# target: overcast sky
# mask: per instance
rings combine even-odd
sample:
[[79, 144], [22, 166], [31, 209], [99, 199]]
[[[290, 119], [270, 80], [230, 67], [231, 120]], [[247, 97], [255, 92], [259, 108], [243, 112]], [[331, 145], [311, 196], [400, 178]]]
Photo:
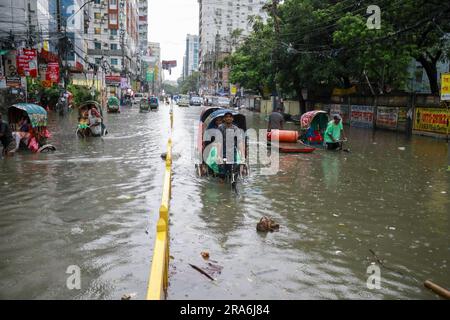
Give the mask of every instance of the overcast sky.
[[161, 45], [161, 60], [177, 60], [178, 67], [172, 70], [172, 76], [165, 70], [165, 80], [176, 80], [181, 76], [183, 65], [183, 58], [185, 50], [185, 42], [187, 34], [198, 34], [199, 18], [199, 6], [197, 0], [149, 0], [149, 38], [151, 42], [159, 42]]

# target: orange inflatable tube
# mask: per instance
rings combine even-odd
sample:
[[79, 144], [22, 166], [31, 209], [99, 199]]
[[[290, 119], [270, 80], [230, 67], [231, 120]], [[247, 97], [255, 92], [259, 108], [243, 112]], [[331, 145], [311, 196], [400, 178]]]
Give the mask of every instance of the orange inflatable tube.
[[278, 139], [279, 142], [293, 143], [297, 142], [299, 138], [299, 134], [297, 131], [281, 130], [271, 130], [273, 131], [269, 132], [267, 138], [269, 141], [273, 140]]

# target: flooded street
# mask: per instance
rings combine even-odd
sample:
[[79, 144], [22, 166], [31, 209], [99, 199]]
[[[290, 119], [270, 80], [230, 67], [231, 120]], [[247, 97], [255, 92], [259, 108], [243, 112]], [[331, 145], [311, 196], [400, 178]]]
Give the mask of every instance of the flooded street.
[[[444, 141], [415, 136], [408, 140], [403, 134], [346, 127], [351, 153], [317, 150], [311, 154], [280, 154], [280, 171], [275, 175], [261, 176], [253, 172], [240, 187], [240, 196], [231, 192], [229, 187], [211, 178], [196, 177], [192, 156], [195, 129], [201, 107], [179, 108], [174, 106], [174, 142], [173, 184], [170, 214], [170, 267], [168, 299], [438, 299], [422, 285], [428, 279], [444, 286], [450, 286], [450, 174], [446, 172], [448, 147]], [[145, 299], [161, 195], [164, 164], [159, 155], [165, 151], [169, 130], [169, 107], [161, 106], [158, 112], [140, 113], [137, 107], [122, 109], [122, 113], [105, 115], [109, 135], [103, 138], [80, 140], [75, 136], [76, 115], [63, 121], [54, 114], [50, 115], [51, 142], [57, 147], [57, 152], [48, 154], [19, 153], [13, 158], [0, 161], [0, 299], [120, 299], [125, 293], [137, 293], [136, 299]], [[212, 263], [223, 268], [213, 282], [192, 268], [189, 263], [208, 270], [208, 265], [199, 254], [208, 250]], [[281, 225], [279, 232], [261, 234], [256, 232], [256, 224], [264, 214], [271, 216]], [[66, 269], [73, 264], [81, 268], [81, 290], [68, 290]], [[381, 289], [369, 290], [366, 283], [369, 276], [367, 269], [373, 262], [381, 268]], [[266, 124], [262, 115], [245, 111], [248, 128], [265, 128]]]

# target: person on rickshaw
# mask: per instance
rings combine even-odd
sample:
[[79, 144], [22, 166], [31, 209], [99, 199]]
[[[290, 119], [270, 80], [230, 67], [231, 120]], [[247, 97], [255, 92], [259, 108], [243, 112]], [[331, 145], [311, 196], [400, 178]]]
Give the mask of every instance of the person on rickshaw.
[[224, 113], [223, 122], [218, 128], [222, 135], [222, 141], [219, 142], [219, 150], [221, 149], [223, 158], [221, 159], [219, 156], [219, 166], [220, 170], [219, 175], [223, 178], [225, 178], [233, 173], [236, 164], [240, 166], [240, 164], [244, 163], [245, 152], [244, 149], [244, 138], [242, 130], [233, 124], [234, 118], [231, 112]]
[[101, 136], [102, 132], [102, 118], [100, 114], [95, 106], [94, 106], [89, 110], [88, 115], [89, 125], [92, 135], [93, 136], [98, 137], [96, 136]]

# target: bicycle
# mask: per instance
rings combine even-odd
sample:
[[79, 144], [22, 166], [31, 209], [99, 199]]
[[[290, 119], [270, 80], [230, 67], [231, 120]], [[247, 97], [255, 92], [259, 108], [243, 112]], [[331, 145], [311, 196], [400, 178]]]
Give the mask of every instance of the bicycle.
[[225, 158], [224, 157], [222, 165], [222, 170], [225, 181], [229, 182], [231, 187], [231, 190], [239, 194], [238, 183], [239, 180], [243, 178], [244, 175], [247, 175], [248, 170], [246, 164], [232, 162], [234, 163], [227, 163], [227, 159]]

